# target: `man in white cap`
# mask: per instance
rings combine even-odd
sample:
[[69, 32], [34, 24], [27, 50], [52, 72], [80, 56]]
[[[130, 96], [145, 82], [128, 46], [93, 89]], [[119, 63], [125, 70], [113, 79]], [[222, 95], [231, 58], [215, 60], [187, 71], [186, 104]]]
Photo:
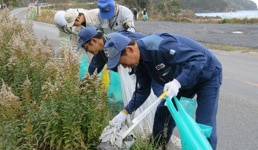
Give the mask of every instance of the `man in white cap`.
[[70, 46], [71, 40], [71, 36], [72, 32], [71, 28], [67, 27], [67, 21], [65, 19], [64, 14], [65, 16], [65, 12], [64, 10], [60, 10], [56, 12], [54, 18], [55, 25], [59, 30], [59, 48], [60, 50], [64, 49], [68, 50], [67, 49], [71, 48], [71, 44]]
[[[72, 9], [68, 9], [65, 14], [65, 18], [68, 23], [67, 24], [68, 27], [72, 27], [73, 36], [72, 37], [73, 49], [77, 51], [79, 50], [76, 50], [78, 42], [78, 38], [77, 38], [79, 31], [80, 31], [87, 26], [95, 26], [98, 21], [97, 21], [99, 18], [99, 9], [93, 9], [89, 10], [83, 9], [78, 9], [70, 8]], [[93, 55], [89, 53], [85, 53], [85, 51], [82, 51], [80, 55], [80, 61], [79, 59], [80, 69], [80, 78], [82, 79], [84, 76], [86, 72], [87, 67], [93, 56]]]
[[72, 9], [68, 9], [65, 14], [65, 18], [67, 22], [67, 27], [72, 27], [73, 37], [73, 42], [75, 47], [77, 46], [77, 42], [78, 42], [77, 36], [80, 30], [87, 26], [95, 26], [98, 21], [99, 10], [97, 9], [85, 10], [87, 9], [80, 9], [70, 8]]
[[134, 16], [131, 10], [128, 8], [124, 6], [118, 4], [113, 0], [98, 0], [98, 7], [100, 11], [100, 22], [97, 27], [97, 28], [101, 30], [105, 33], [109, 33], [120, 30], [127, 30], [133, 32], [135, 32], [134, 17]]
[[75, 27], [75, 30], [73, 31], [77, 31], [74, 33], [78, 34], [78, 33], [83, 27], [90, 26], [95, 26], [97, 22], [99, 13], [99, 9], [92, 9], [88, 10], [84, 9], [75, 9], [71, 8], [66, 11], [65, 18], [66, 19], [68, 23], [67, 24], [68, 27]]

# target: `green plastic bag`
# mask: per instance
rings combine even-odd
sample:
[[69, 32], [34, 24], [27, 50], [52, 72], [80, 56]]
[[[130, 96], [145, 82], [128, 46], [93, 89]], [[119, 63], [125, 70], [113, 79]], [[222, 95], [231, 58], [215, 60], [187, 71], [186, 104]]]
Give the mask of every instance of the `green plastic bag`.
[[119, 72], [110, 71], [110, 82], [108, 90], [108, 96], [110, 101], [116, 102], [123, 103], [123, 100], [122, 89], [120, 77], [118, 73]]
[[86, 55], [82, 56], [82, 57], [79, 61], [80, 70], [79, 71], [79, 76], [80, 80], [84, 80], [82, 79], [84, 78], [89, 66], [88, 59], [88, 57], [89, 56]]
[[[181, 97], [179, 101], [180, 101], [181, 104], [185, 110], [189, 115], [190, 116], [194, 119], [195, 119], [195, 114], [197, 106], [197, 102], [196, 99], [189, 98], [183, 97]], [[210, 126], [198, 123], [199, 126], [204, 135], [208, 138], [210, 137], [212, 131], [212, 127]]]
[[195, 114], [197, 105], [197, 101], [194, 99], [183, 97], [181, 97], [180, 100], [180, 102], [183, 107], [188, 114], [193, 118], [195, 118]]
[[173, 104], [171, 99], [170, 98], [166, 98], [166, 102], [165, 103], [174, 119], [178, 129], [180, 135], [182, 150], [212, 150], [212, 148], [205, 135], [200, 127], [195, 121], [186, 111], [182, 105], [176, 97], [173, 98], [174, 104]]

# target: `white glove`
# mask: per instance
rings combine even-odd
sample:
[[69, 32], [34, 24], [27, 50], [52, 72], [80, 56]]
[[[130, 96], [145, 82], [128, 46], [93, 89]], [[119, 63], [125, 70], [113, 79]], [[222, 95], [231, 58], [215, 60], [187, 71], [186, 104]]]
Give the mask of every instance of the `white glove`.
[[131, 28], [128, 28], [127, 31], [134, 32], [135, 32], [135, 30], [132, 26]]
[[121, 126], [125, 121], [127, 117], [127, 114], [123, 111], [122, 111], [111, 120], [112, 124], [118, 128], [122, 127]]
[[178, 93], [180, 88], [181, 88], [181, 84], [175, 79], [173, 79], [173, 80], [165, 84], [163, 91], [169, 90], [168, 91], [167, 96], [171, 98], [175, 96], [177, 96]]

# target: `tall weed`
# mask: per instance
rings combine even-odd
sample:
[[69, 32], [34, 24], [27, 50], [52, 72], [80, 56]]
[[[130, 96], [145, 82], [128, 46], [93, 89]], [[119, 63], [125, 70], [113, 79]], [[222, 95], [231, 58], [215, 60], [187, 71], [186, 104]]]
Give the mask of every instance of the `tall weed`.
[[106, 93], [100, 89], [97, 75], [91, 76], [86, 76], [82, 83], [80, 82], [78, 72], [78, 56], [71, 52], [65, 51], [60, 52], [60, 58], [52, 58], [53, 52], [47, 39], [43, 40], [37, 39], [32, 33], [32, 22], [28, 20], [23, 24], [18, 21], [15, 17], [10, 17], [7, 10], [0, 12], [1, 29], [0, 36], [0, 85], [2, 85], [0, 91], [0, 149], [38, 149], [43, 150], [48, 149], [94, 149], [98, 143], [98, 139], [102, 131], [107, 124], [111, 117], [108, 110]]

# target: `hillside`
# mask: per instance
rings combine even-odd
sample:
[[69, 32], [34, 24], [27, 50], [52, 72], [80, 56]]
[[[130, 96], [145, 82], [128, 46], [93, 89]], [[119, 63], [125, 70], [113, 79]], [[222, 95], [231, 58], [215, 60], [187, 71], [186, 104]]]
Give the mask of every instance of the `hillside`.
[[[180, 5], [183, 9], [189, 9], [194, 11], [195, 12], [221, 12], [227, 11], [246, 10], [252, 10], [257, 9], [257, 7], [255, 3], [249, 0], [178, 0], [178, 1]], [[168, 1], [170, 0], [165, 0]]]
[[[253, 1], [249, 0], [114, 0], [117, 2], [121, 4], [126, 4], [126, 6], [131, 7], [136, 7], [140, 9], [143, 8], [155, 8], [159, 9], [163, 5], [164, 7], [168, 7], [170, 8], [175, 7], [175, 4], [178, 3], [180, 8], [185, 9], [192, 10], [195, 12], [217, 12], [226, 11], [247, 10], [253, 10], [258, 9], [256, 5]], [[16, 0], [3, 0], [4, 4], [8, 1], [12, 1], [13, 5], [21, 6], [22, 5], [26, 5], [32, 1], [30, 0], [24, 0], [20, 1]], [[39, 2], [56, 3], [56, 4], [61, 3], [71, 3], [71, 1], [69, 0], [39, 0]], [[96, 2], [96, 0], [74, 0], [72, 3], [76, 2], [79, 3]]]
[[255, 3], [253, 1], [249, 0], [223, 0], [226, 1], [228, 5], [227, 7], [229, 11], [244, 10], [253, 10], [257, 9], [257, 7]]
[[[226, 11], [247, 10], [253, 10], [258, 9], [256, 5], [253, 1], [249, 0], [114, 0], [117, 2], [121, 4], [125, 4], [130, 7], [145, 8], [154, 8], [160, 9], [158, 8], [163, 6], [162, 5], [165, 7], [174, 7], [176, 3], [178, 3], [180, 8], [185, 9], [192, 10], [195, 12], [217, 12]], [[4, 4], [8, 1], [10, 1], [15, 5], [19, 6], [26, 5], [32, 1], [30, 0], [24, 0], [20, 1], [14, 0], [3, 0]], [[56, 4], [61, 3], [69, 3], [72, 1], [66, 0], [58, 0], [60, 1], [54, 0], [39, 0], [39, 2], [56, 3]], [[73, 3], [75, 2], [82, 3], [92, 2], [96, 2], [96, 0], [74, 0]]]

